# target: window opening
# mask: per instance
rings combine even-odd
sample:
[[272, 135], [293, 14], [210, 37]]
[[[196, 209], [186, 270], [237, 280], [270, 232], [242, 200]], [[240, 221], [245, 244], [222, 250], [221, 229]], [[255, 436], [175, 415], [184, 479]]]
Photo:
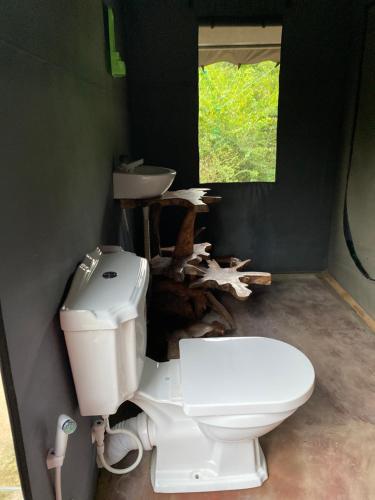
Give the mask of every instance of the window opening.
[[277, 124], [279, 85], [281, 26], [264, 27], [199, 27], [199, 135], [200, 173], [200, 183], [259, 182], [274, 182], [276, 177]]

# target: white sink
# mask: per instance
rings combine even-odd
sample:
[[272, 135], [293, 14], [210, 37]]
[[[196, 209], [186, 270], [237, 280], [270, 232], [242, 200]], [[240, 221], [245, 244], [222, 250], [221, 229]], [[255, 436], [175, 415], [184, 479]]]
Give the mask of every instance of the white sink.
[[114, 199], [144, 199], [157, 197], [165, 193], [171, 185], [176, 175], [176, 171], [168, 168], [155, 166], [142, 165], [135, 167], [128, 171], [115, 171], [113, 174]]

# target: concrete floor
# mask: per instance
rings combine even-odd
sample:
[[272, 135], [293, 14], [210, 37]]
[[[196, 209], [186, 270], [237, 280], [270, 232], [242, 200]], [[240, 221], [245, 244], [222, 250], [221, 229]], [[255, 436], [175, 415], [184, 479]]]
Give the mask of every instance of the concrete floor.
[[97, 500], [236, 500], [369, 500], [375, 498], [375, 336], [352, 310], [323, 280], [313, 275], [287, 275], [274, 277], [273, 284], [269, 287], [258, 288], [247, 302], [236, 302], [230, 298], [226, 299], [236, 317], [238, 328], [236, 336], [265, 336], [283, 340], [297, 347], [309, 356], [316, 370], [317, 382], [315, 391], [309, 402], [272, 432], [260, 439], [268, 464], [269, 478], [261, 488], [239, 491], [186, 494], [154, 494], [149, 479], [150, 454], [146, 453], [141, 465], [133, 472], [125, 476], [116, 476], [102, 471], [99, 478]]

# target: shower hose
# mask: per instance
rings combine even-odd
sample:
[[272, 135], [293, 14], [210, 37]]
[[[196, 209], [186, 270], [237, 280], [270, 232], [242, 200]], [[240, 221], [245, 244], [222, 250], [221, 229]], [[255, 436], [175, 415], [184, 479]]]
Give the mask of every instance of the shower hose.
[[[110, 428], [108, 416], [103, 416], [103, 419], [98, 419], [93, 426], [93, 436], [96, 442], [98, 458], [103, 467], [110, 472], [116, 474], [125, 474], [135, 469], [139, 464], [143, 455], [143, 446], [138, 436], [130, 430], [124, 429], [112, 429]], [[136, 459], [133, 464], [128, 467], [122, 469], [118, 469], [113, 467], [107, 463], [104, 457], [104, 435], [106, 431], [109, 434], [124, 434], [130, 436], [135, 442], [138, 448], [138, 454]]]

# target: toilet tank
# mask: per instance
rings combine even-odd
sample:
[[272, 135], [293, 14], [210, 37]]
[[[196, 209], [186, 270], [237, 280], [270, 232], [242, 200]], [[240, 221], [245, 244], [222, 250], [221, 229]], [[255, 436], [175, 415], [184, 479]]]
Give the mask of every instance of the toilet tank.
[[81, 415], [107, 415], [114, 414], [122, 402], [131, 398], [138, 388], [143, 368], [146, 348], [146, 294], [149, 276], [147, 261], [118, 247], [103, 247], [95, 250], [87, 255], [76, 271], [65, 302], [60, 311], [60, 322], [64, 334], [68, 352]]

